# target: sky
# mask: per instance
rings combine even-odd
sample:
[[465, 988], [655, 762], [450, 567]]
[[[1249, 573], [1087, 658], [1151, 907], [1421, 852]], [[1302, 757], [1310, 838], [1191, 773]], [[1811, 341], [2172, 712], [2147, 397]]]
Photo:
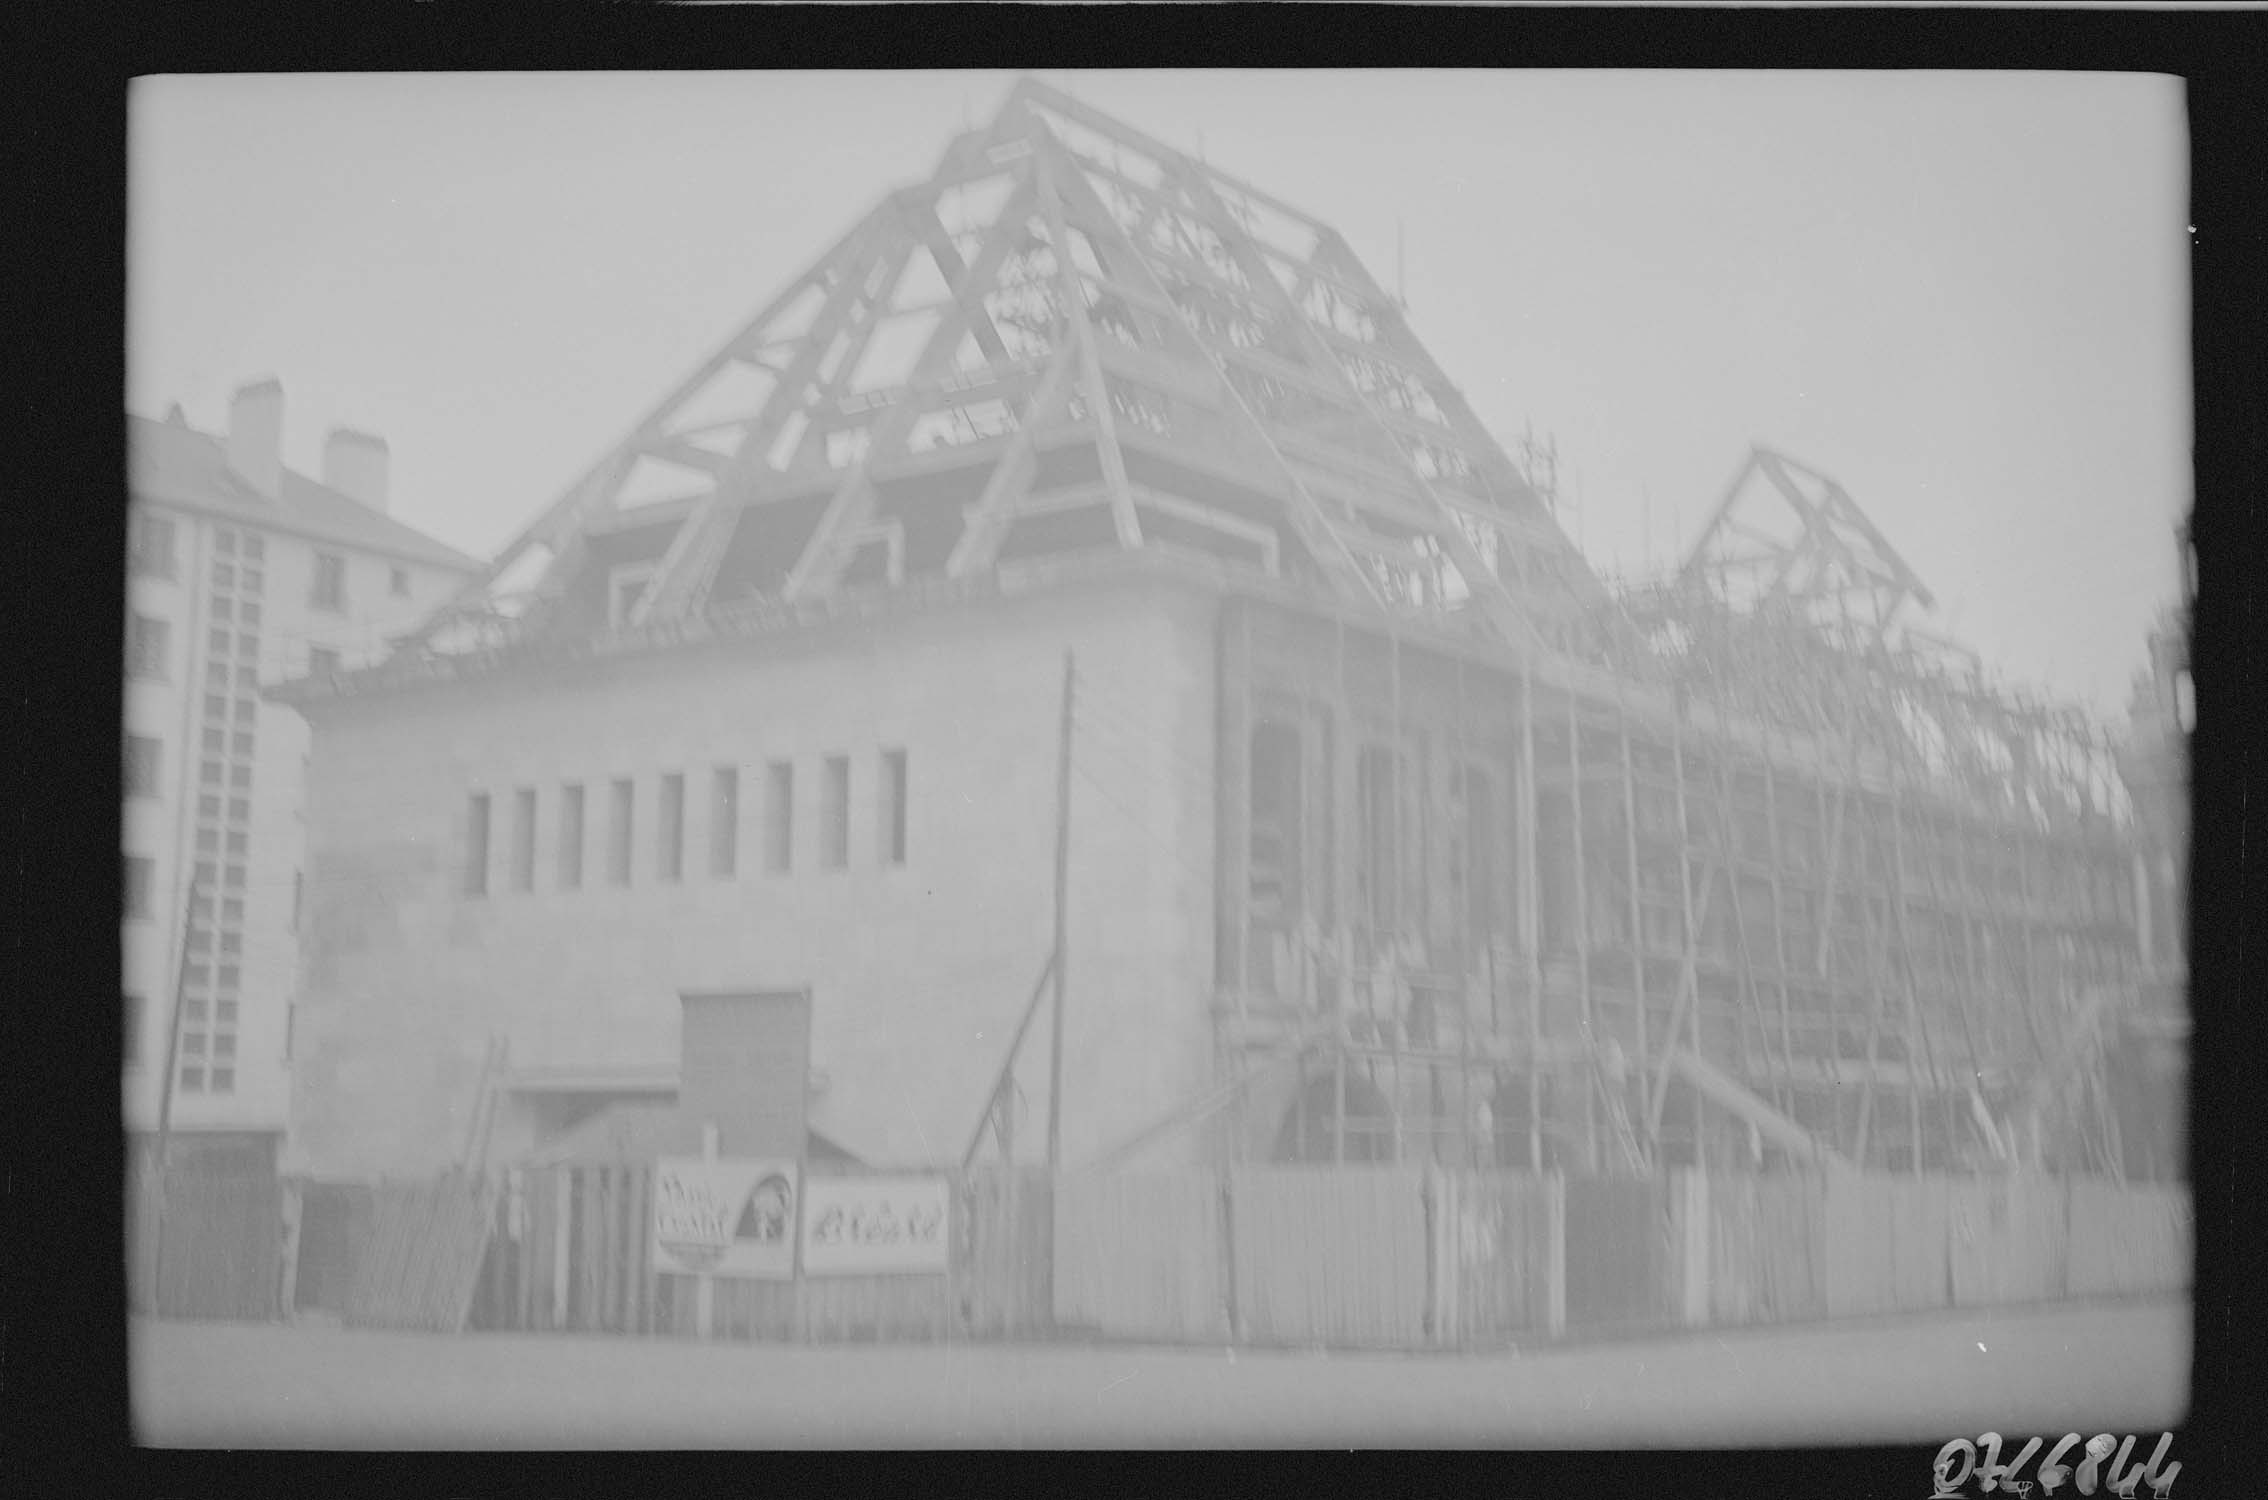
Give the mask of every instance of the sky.
[[[1184, 70], [1040, 73], [1041, 79], [1336, 226], [1381, 283], [1404, 287], [1412, 329], [1497, 435], [1550, 434], [1561, 452], [1562, 523], [1598, 567], [1625, 573], [1666, 570], [1694, 539], [1753, 443], [1778, 449], [1840, 481], [1938, 598], [1924, 625], [1968, 643], [2006, 678], [2120, 712], [2156, 611], [2178, 593], [2173, 527], [2191, 503], [2185, 123], [2178, 79], [2116, 74]], [[889, 190], [926, 179], [956, 132], [990, 118], [1012, 73], [705, 73], [198, 76], [140, 79], [129, 98], [128, 410], [221, 431], [234, 387], [273, 374], [286, 388], [285, 462], [312, 475], [331, 426], [354, 425], [389, 439], [395, 515], [474, 555], [490, 555], [572, 484], [696, 365]]]

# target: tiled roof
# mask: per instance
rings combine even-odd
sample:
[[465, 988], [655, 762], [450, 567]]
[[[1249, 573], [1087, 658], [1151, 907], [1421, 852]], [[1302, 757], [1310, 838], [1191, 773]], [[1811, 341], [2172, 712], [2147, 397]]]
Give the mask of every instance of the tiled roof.
[[469, 573], [481, 571], [483, 563], [288, 467], [282, 471], [279, 498], [261, 496], [228, 468], [223, 442], [191, 428], [128, 414], [129, 489], [135, 498], [185, 507], [323, 541]]

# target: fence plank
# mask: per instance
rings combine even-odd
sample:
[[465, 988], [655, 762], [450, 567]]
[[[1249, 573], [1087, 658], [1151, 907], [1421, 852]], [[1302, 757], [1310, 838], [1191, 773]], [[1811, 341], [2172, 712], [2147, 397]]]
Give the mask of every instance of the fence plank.
[[1053, 1194], [1053, 1313], [1057, 1325], [1091, 1328], [1107, 1335], [1171, 1341], [1220, 1343], [1229, 1337], [1225, 1287], [1221, 1273], [1224, 1228], [1219, 1180], [1213, 1172], [1181, 1174], [1080, 1176], [1058, 1182]]
[[611, 1330], [625, 1334], [631, 1332], [628, 1290], [631, 1283], [631, 1253], [628, 1193], [629, 1169], [618, 1165], [608, 1172], [608, 1215], [612, 1268], [608, 1289], [608, 1319]]
[[1569, 1178], [1565, 1184], [1566, 1317], [1569, 1325], [1603, 1329], [1663, 1326], [1678, 1322], [1681, 1267], [1670, 1178]]
[[943, 1336], [949, 1311], [945, 1275], [880, 1275], [811, 1278], [801, 1284], [808, 1337], [814, 1342], [932, 1341]]
[[1249, 1338], [1266, 1343], [1416, 1348], [1424, 1341], [1427, 1263], [1422, 1172], [1399, 1168], [1303, 1169], [1297, 1168], [1237, 1168], [1230, 1173], [1237, 1305]]
[[571, 1243], [573, 1261], [570, 1285], [571, 1327], [580, 1332], [593, 1331], [599, 1327], [597, 1315], [597, 1281], [602, 1253], [598, 1232], [600, 1223], [597, 1208], [598, 1168], [580, 1165], [574, 1169], [576, 1209]]
[[1543, 1330], [1547, 1323], [1553, 1229], [1548, 1178], [1530, 1173], [1443, 1173], [1444, 1190], [1437, 1213], [1446, 1281], [1451, 1285], [1442, 1335], [1450, 1342], [1485, 1345]]
[[1825, 1316], [1826, 1304], [1820, 1269], [1825, 1207], [1825, 1183], [1814, 1173], [1710, 1176], [1709, 1182], [1710, 1244], [1708, 1257], [1710, 1321], [1724, 1325], [1785, 1322]]
[[1927, 1176], [1898, 1182], [1890, 1223], [1895, 1277], [1895, 1304], [1900, 1311], [1922, 1311], [1948, 1307], [1952, 1300], [1950, 1207], [1954, 1183], [1943, 1177]]
[[1828, 1316], [1839, 1317], [1947, 1307], [1952, 1299], [1950, 1210], [1953, 1188], [1951, 1180], [1940, 1176], [1900, 1177], [1882, 1173], [1835, 1172], [1827, 1179], [1824, 1216]]
[[2047, 1300], [2062, 1295], [2068, 1231], [2066, 1194], [2063, 1184], [2052, 1179], [2024, 1176], [1994, 1176], [1957, 1181], [1952, 1185], [1950, 1229], [1954, 1302], [1959, 1305], [2012, 1304]]
[[630, 1197], [633, 1229], [632, 1250], [634, 1313], [632, 1327], [642, 1335], [656, 1332], [655, 1315], [656, 1279], [650, 1261], [652, 1212], [651, 1195], [653, 1174], [651, 1167], [640, 1167], [633, 1175], [633, 1185]]
[[1827, 1312], [1830, 1317], [1866, 1316], [1891, 1311], [1896, 1305], [1895, 1257], [1891, 1223], [1895, 1206], [1887, 1177], [1838, 1171], [1826, 1179], [1824, 1203], [1824, 1238]]
[[958, 1321], [961, 1331], [974, 1336], [1015, 1337], [1045, 1329], [1051, 1321], [1052, 1197], [1044, 1171], [1024, 1168], [988, 1168], [960, 1175], [954, 1189], [954, 1250], [959, 1300]]
[[568, 1207], [563, 1167], [546, 1167], [538, 1175], [542, 1186], [540, 1232], [537, 1243], [539, 1274], [536, 1290], [537, 1328], [541, 1331], [561, 1331], [557, 1310], [556, 1282], [560, 1273], [559, 1230]]
[[536, 1282], [534, 1258], [536, 1210], [535, 1201], [538, 1172], [526, 1169], [516, 1169], [513, 1175], [517, 1186], [518, 1230], [513, 1249], [515, 1320], [511, 1326], [518, 1331], [532, 1331], [535, 1327], [534, 1289]]
[[[161, 1316], [262, 1321], [276, 1317], [281, 1307], [283, 1234], [281, 1186], [271, 1174], [207, 1169], [178, 1167], [161, 1182], [152, 1183], [147, 1225], [153, 1306]], [[161, 1208], [164, 1217], [162, 1246], [156, 1241], [156, 1217]]]
[[2191, 1284], [2193, 1225], [2190, 1191], [2179, 1185], [2133, 1184], [2123, 1187], [2095, 1179], [2074, 1179], [2070, 1184], [2068, 1204], [2068, 1293], [2075, 1297], [2148, 1294], [2181, 1290]]
[[141, 1312], [153, 1313], [157, 1310], [158, 1272], [156, 1230], [161, 1184], [155, 1172], [138, 1155], [130, 1162], [127, 1187], [128, 1204], [129, 1296], [131, 1305]]

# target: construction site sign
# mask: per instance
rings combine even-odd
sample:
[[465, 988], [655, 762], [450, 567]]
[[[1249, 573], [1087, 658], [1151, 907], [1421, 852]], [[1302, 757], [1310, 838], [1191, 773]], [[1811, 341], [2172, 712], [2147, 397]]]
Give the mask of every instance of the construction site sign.
[[793, 1275], [799, 1168], [791, 1159], [659, 1159], [654, 1179], [653, 1260], [656, 1271], [678, 1274], [787, 1279]]
[[949, 1266], [949, 1188], [942, 1177], [851, 1177], [811, 1179], [807, 1184], [802, 1229], [804, 1270], [808, 1275], [869, 1274], [943, 1274]]

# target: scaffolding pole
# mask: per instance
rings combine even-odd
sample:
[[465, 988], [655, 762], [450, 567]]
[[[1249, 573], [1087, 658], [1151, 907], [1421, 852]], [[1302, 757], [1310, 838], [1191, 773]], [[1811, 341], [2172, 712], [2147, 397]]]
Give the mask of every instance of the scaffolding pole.
[[[1584, 1040], [1595, 1058], [1599, 1042], [1590, 975], [1589, 888], [1585, 848], [1578, 696], [1571, 684], [1566, 691], [1568, 710], [1568, 779], [1569, 819], [1574, 870], [1574, 924], [1579, 1012]], [[1598, 1170], [1603, 1157], [1598, 1137], [1596, 1068], [1585, 1071], [1583, 1118], [1586, 1161], [1591, 1171]]]
[[1629, 943], [1635, 1023], [1634, 1047], [1639, 1075], [1645, 1076], [1650, 1064], [1642, 907], [1639, 894], [1641, 878], [1639, 849], [1637, 839], [1637, 804], [1632, 744], [1621, 676], [1616, 677], [1616, 712], [1620, 747], [1624, 803], [1625, 842], [1628, 865]]
[[1538, 795], [1534, 725], [1533, 676], [1527, 652], [1521, 652], [1519, 687], [1521, 736], [1517, 830], [1521, 896], [1520, 921], [1526, 971], [1528, 1037], [1527, 1088], [1529, 1160], [1531, 1171], [1542, 1171], [1540, 1075], [1542, 983], [1537, 840]]

